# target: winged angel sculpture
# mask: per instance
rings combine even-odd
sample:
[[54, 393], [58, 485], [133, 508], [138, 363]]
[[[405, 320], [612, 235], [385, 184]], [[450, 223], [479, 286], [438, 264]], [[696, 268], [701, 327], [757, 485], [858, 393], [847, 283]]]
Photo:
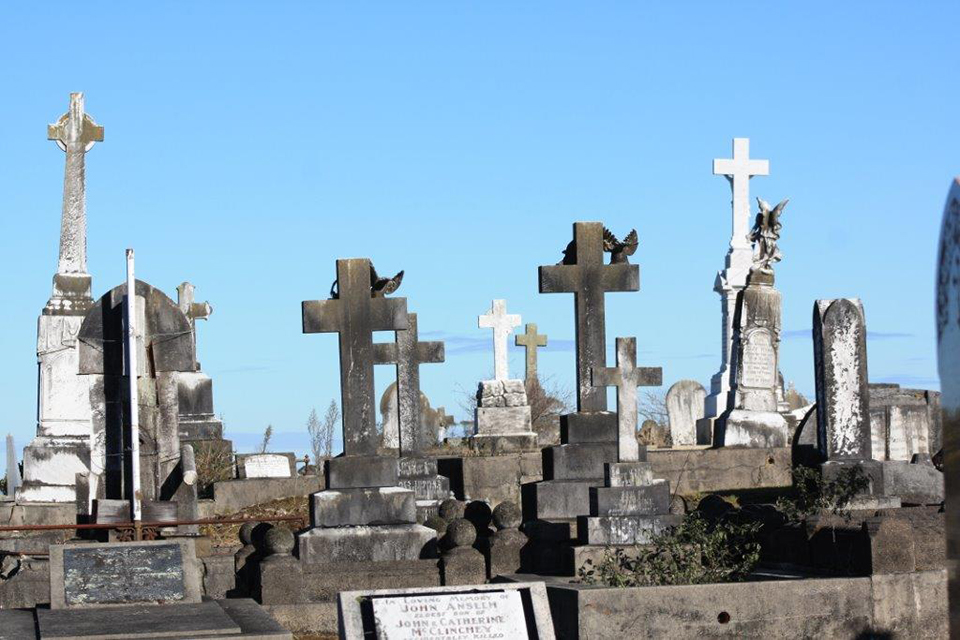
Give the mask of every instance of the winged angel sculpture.
[[772, 264], [781, 261], [782, 256], [777, 243], [779, 239], [782, 226], [780, 222], [780, 217], [789, 199], [783, 200], [772, 209], [768, 203], [760, 198], [757, 199], [760, 211], [757, 215], [754, 226], [750, 233], [749, 238], [754, 244], [755, 249], [753, 269], [766, 273], [772, 273]]

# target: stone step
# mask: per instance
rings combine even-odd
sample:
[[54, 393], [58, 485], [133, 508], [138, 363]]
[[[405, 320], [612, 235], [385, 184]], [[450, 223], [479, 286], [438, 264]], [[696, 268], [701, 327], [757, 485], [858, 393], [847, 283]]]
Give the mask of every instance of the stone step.
[[680, 523], [682, 516], [667, 514], [663, 515], [581, 517], [578, 521], [578, 538], [587, 544], [595, 545], [648, 544], [652, 542], [653, 537]]
[[656, 480], [652, 485], [633, 487], [595, 487], [590, 490], [590, 516], [631, 516], [665, 514], [669, 512], [670, 499], [669, 484], [666, 480]]
[[479, 455], [486, 456], [493, 456], [526, 452], [537, 451], [539, 447], [537, 434], [533, 432], [527, 433], [517, 433], [498, 435], [477, 434], [469, 438], [469, 443], [473, 451]]
[[554, 480], [579, 480], [604, 478], [606, 463], [617, 461], [618, 449], [616, 443], [581, 443], [579, 444], [566, 444], [553, 446], [543, 450], [543, 473], [545, 479]]
[[524, 517], [524, 521], [535, 520], [549, 520], [570, 519], [588, 515], [590, 511], [590, 489], [601, 483], [599, 479], [580, 481], [550, 480], [524, 485], [522, 489], [523, 494], [522, 498]]
[[560, 432], [561, 442], [566, 444], [587, 443], [616, 443], [618, 439], [618, 427], [617, 414], [613, 412], [595, 412], [581, 413], [564, 414], [560, 418]]
[[644, 486], [652, 484], [654, 481], [652, 463], [648, 462], [616, 462], [614, 463], [608, 463], [605, 467], [605, 486], [611, 487], [630, 486]]
[[412, 490], [399, 487], [379, 487], [320, 491], [312, 495], [312, 523], [314, 527], [329, 527], [392, 524], [416, 524], [416, 496]]
[[477, 434], [486, 435], [494, 435], [520, 433], [527, 433], [531, 431], [531, 411], [529, 406], [517, 406], [513, 407], [478, 407], [476, 411], [476, 428]]
[[299, 561], [308, 564], [335, 562], [372, 562], [422, 559], [435, 552], [436, 545], [432, 544], [436, 537], [436, 530], [416, 524], [397, 525], [314, 528], [298, 536]]

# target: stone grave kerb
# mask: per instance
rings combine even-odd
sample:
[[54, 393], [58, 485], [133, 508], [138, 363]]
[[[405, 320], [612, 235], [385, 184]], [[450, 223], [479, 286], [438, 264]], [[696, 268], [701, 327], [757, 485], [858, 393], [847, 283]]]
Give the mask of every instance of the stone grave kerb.
[[396, 368], [400, 441], [400, 452], [402, 456], [420, 455], [432, 445], [435, 435], [431, 425], [424, 424], [421, 403], [420, 376], [419, 369], [421, 364], [434, 363], [443, 363], [445, 359], [444, 343], [439, 341], [429, 341], [423, 342], [419, 341], [417, 313], [407, 313], [408, 325], [406, 330], [395, 331], [395, 341], [391, 343], [378, 343], [373, 346], [375, 364], [394, 364]]
[[606, 363], [605, 324], [605, 294], [609, 291], [639, 291], [639, 266], [627, 263], [605, 264], [603, 256], [604, 251], [603, 224], [598, 222], [576, 222], [573, 226], [574, 241], [568, 248], [561, 264], [539, 267], [539, 293], [573, 293], [575, 301], [577, 380], [577, 406], [579, 412], [607, 411], [606, 390], [591, 384], [590, 369], [604, 367]]
[[617, 337], [616, 342], [616, 367], [592, 368], [592, 385], [599, 387], [615, 386], [617, 391], [618, 439], [618, 462], [639, 462], [639, 446], [636, 438], [638, 422], [637, 388], [643, 386], [662, 386], [662, 367], [636, 367], [636, 337]]
[[405, 298], [374, 297], [371, 290], [371, 261], [365, 258], [338, 259], [336, 263], [338, 292], [332, 299], [317, 301], [303, 301], [302, 306], [303, 333], [338, 333], [339, 343], [343, 442], [345, 456], [376, 456], [380, 437], [376, 429], [373, 332], [407, 330], [408, 320]]

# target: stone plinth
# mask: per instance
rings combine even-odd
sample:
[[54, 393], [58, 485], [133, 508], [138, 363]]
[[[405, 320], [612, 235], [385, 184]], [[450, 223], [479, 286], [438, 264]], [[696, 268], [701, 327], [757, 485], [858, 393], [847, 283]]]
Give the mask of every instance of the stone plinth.
[[436, 458], [418, 457], [405, 457], [399, 459], [399, 486], [414, 493], [416, 509], [416, 522], [423, 523], [429, 516], [437, 514], [440, 502], [454, 495], [451, 491], [449, 478], [438, 475]]
[[470, 446], [476, 452], [482, 455], [497, 455], [527, 451], [535, 451], [538, 447], [536, 433], [532, 431], [531, 414], [523, 381], [519, 380], [487, 380], [480, 383], [478, 387], [475, 432], [470, 439]]
[[763, 448], [788, 446], [788, 424], [779, 411], [777, 392], [779, 387], [778, 372], [778, 356], [781, 320], [781, 294], [773, 287], [774, 279], [773, 274], [755, 270], [750, 275], [747, 287], [739, 294], [737, 313], [739, 321], [734, 334], [734, 367], [735, 375], [732, 393], [732, 408], [716, 421], [713, 440], [714, 446]]

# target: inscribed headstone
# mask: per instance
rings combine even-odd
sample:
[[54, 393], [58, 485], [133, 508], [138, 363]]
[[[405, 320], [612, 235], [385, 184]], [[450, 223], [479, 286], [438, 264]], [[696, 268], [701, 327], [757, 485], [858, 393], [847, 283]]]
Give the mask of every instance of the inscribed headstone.
[[243, 459], [243, 464], [244, 474], [246, 478], [259, 478], [292, 477], [291, 471], [290, 456], [284, 454], [262, 453], [258, 454], [247, 455]]

